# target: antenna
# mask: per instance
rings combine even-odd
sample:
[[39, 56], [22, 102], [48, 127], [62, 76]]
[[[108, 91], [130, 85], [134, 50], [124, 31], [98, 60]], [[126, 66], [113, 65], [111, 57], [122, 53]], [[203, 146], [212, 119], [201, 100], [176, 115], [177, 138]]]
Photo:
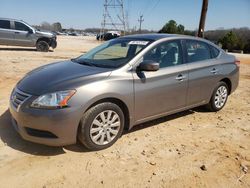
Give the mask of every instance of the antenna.
[[112, 29], [106, 27], [110, 26], [115, 30], [123, 32], [121, 34], [125, 35], [126, 29], [126, 24], [124, 11], [124, 7], [123, 0], [104, 0], [104, 7], [103, 20], [101, 24], [101, 33], [103, 33], [108, 29]]

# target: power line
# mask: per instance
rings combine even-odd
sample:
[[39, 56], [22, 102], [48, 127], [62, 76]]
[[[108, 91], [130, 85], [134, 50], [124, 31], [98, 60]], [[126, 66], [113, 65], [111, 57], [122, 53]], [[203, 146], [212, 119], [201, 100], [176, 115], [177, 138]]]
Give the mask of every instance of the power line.
[[[142, 22], [144, 21], [143, 16], [144, 18], [143, 14], [141, 14], [138, 20], [139, 24], [139, 31], [141, 34]], [[152, 11], [156, 8], [160, 1], [161, 0], [157, 0], [156, 2], [152, 7], [148, 15], [146, 16], [151, 15], [149, 14], [153, 12]], [[146, 11], [149, 6], [151, 4], [149, 3], [146, 8], [145, 11]], [[148, 12], [144, 12], [146, 13]]]
[[145, 8], [144, 8], [142, 12], [140, 12], [140, 14], [144, 14], [144, 16], [147, 12], [148, 14], [149, 7], [150, 9], [152, 2], [155, 0], [150, 0], [147, 4]]
[[150, 13], [145, 16], [149, 16], [158, 5], [160, 1], [161, 0], [157, 0], [155, 4], [154, 5], [153, 7], [152, 5], [152, 9], [148, 12]]

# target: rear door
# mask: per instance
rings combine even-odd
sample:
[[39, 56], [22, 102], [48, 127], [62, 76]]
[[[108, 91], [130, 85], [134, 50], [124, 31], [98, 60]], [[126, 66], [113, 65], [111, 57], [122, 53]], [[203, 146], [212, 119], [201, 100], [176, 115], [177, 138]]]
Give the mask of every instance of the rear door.
[[8, 20], [1, 20], [0, 18], [0, 44], [5, 45], [14, 45], [14, 32], [11, 28], [11, 22]]
[[32, 38], [33, 34], [32, 30], [28, 26], [21, 22], [17, 21], [15, 21], [14, 24], [14, 36], [16, 45], [23, 46], [34, 46]]
[[202, 41], [194, 40], [186, 40], [186, 54], [188, 62], [189, 78], [188, 88], [187, 101], [187, 106], [194, 105], [209, 102], [211, 94], [217, 83], [220, 77], [220, 65], [218, 59], [214, 58], [211, 50], [210, 45]]
[[182, 48], [181, 43], [179, 40], [169, 41], [163, 42], [154, 47], [145, 54], [142, 61], [148, 60], [152, 60], [160, 63], [160, 70], [153, 72], [137, 72], [133, 73], [134, 80], [135, 100], [135, 118], [138, 123], [175, 110], [185, 107], [186, 103], [186, 98], [188, 78], [187, 66], [183, 63]]

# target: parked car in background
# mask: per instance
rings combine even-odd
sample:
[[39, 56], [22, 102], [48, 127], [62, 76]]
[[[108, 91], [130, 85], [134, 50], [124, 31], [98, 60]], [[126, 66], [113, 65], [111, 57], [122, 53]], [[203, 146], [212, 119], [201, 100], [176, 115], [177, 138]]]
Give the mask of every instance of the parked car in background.
[[120, 37], [120, 33], [116, 31], [108, 31], [108, 32], [101, 34], [97, 34], [96, 39], [98, 40], [102, 40], [106, 41]]
[[68, 31], [67, 36], [79, 36], [79, 34], [75, 32], [69, 32]]
[[50, 32], [41, 31], [37, 30], [28, 24], [23, 21], [19, 20], [12, 19], [0, 18], [0, 45], [18, 46], [31, 47], [36, 47], [37, 50], [45, 52], [49, 51], [49, 48], [51, 47], [54, 49], [57, 45], [56, 36], [57, 35]]
[[187, 36], [160, 34], [149, 34], [147, 35], [130, 35], [109, 41], [77, 58], [66, 61], [50, 64], [36, 69], [27, 74], [13, 89], [10, 99], [10, 110], [13, 125], [23, 138], [30, 141], [55, 146], [73, 144], [79, 139], [81, 143], [91, 150], [99, 150], [111, 146], [121, 136], [124, 129], [129, 129], [138, 124], [164, 116], [199, 106], [205, 105], [212, 111], [220, 111], [226, 103], [229, 95], [237, 89], [239, 78], [239, 63], [234, 56], [226, 53], [221, 49], [209, 41], [193, 37]]

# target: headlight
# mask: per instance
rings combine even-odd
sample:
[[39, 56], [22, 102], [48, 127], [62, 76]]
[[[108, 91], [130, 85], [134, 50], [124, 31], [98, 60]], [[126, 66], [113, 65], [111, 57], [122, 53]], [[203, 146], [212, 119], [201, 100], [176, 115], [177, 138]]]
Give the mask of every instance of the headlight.
[[50, 93], [43, 95], [40, 96], [32, 102], [31, 107], [38, 108], [49, 108], [47, 109], [61, 108], [66, 107], [69, 99], [74, 95], [76, 91], [74, 90], [68, 90], [66, 91], [59, 91], [54, 93]]

